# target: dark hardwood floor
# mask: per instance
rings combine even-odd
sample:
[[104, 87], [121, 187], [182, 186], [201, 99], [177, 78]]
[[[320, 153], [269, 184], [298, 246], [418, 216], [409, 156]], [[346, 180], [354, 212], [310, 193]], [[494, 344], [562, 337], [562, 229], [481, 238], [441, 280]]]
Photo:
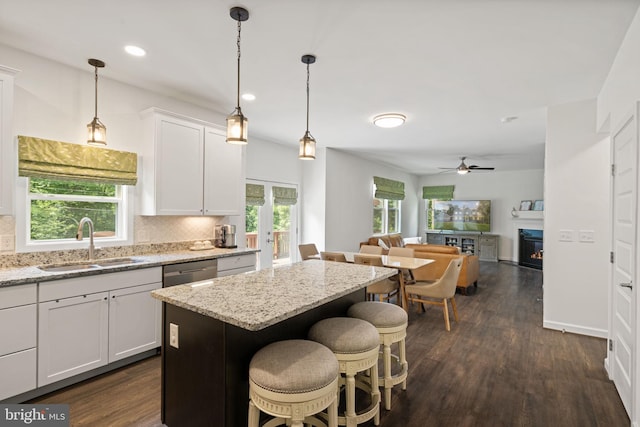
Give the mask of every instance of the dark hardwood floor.
[[[407, 342], [407, 351], [410, 368], [407, 390], [393, 389], [392, 411], [382, 409], [380, 426], [385, 427], [463, 426], [628, 426], [630, 422], [612, 382], [608, 380], [603, 365], [606, 352], [606, 340], [542, 329], [542, 275], [540, 271], [514, 266], [507, 263], [481, 263], [480, 283], [476, 293], [470, 296], [456, 296], [461, 322], [452, 324], [452, 332], [445, 332], [442, 311], [438, 307], [427, 308], [426, 313], [419, 313], [416, 307], [411, 308]], [[37, 399], [33, 403], [70, 403], [71, 426], [160, 426], [160, 357], [155, 357]], [[363, 426], [374, 426], [371, 420]]]

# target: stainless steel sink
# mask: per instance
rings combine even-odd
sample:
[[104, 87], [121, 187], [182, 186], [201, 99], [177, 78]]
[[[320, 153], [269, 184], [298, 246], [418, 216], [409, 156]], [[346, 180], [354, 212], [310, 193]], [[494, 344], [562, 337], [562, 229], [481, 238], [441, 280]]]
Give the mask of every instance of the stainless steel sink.
[[60, 272], [82, 270], [87, 270], [99, 268], [99, 266], [95, 264], [90, 264], [84, 263], [82, 264], [54, 264], [50, 265], [38, 266], [40, 270], [48, 272]]
[[107, 267], [127, 265], [138, 263], [143, 261], [138, 259], [130, 258], [118, 258], [116, 259], [111, 259], [99, 260], [94, 263], [100, 267]]
[[131, 258], [118, 258], [114, 259], [97, 260], [92, 262], [78, 263], [53, 264], [49, 265], [37, 266], [40, 270], [48, 272], [61, 272], [97, 269], [107, 267], [123, 266], [142, 262], [142, 260]]

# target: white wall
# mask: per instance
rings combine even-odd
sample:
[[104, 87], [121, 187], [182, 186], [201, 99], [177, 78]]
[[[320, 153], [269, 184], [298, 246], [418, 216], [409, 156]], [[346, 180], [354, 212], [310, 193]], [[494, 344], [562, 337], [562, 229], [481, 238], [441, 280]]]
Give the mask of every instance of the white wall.
[[[608, 329], [607, 308], [609, 271], [610, 231], [609, 227], [610, 173], [609, 161], [610, 153], [609, 139], [595, 134], [596, 100], [588, 100], [548, 108], [545, 168], [544, 314], [543, 319], [545, 327], [596, 336], [605, 337]], [[591, 243], [578, 241], [580, 230], [594, 231], [595, 242]], [[560, 230], [569, 230], [573, 235], [573, 242], [559, 242]]]
[[401, 203], [402, 217], [401, 230], [404, 237], [418, 235], [418, 222], [417, 218], [418, 202], [417, 177], [393, 168], [371, 162], [341, 151], [333, 149], [326, 149], [326, 249], [337, 250], [357, 251], [360, 243], [372, 235], [373, 221], [373, 175], [404, 182], [405, 186], [405, 198]]
[[[492, 201], [491, 212], [492, 219], [491, 233], [500, 235], [498, 253], [498, 259], [503, 260], [518, 261], [513, 258], [513, 250], [514, 240], [512, 208], [518, 209], [521, 200], [543, 200], [543, 170], [524, 170], [522, 171], [512, 171], [474, 172], [464, 175], [453, 173], [422, 176], [419, 181], [420, 198], [423, 186], [455, 185], [454, 198], [460, 200], [472, 200], [479, 199]], [[420, 199], [420, 228], [423, 239], [426, 228], [426, 217], [424, 200]]]
[[300, 243], [315, 243], [319, 251], [327, 249], [325, 240], [326, 232], [326, 205], [325, 201], [326, 187], [326, 167], [327, 149], [322, 147], [317, 147], [316, 154], [316, 159], [312, 161], [303, 161], [302, 165], [301, 218], [302, 218], [300, 226], [301, 231], [300, 238]]

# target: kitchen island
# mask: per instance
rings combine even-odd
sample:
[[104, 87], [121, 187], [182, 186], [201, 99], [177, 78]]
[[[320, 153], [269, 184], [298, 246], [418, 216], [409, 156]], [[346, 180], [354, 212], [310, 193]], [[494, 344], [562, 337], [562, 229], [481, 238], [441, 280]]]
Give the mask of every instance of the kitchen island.
[[248, 402], [248, 365], [253, 354], [265, 345], [282, 339], [305, 338], [309, 327], [320, 319], [344, 315], [352, 303], [365, 300], [365, 286], [397, 274], [395, 269], [313, 260], [294, 264], [153, 291], [152, 296], [163, 301], [162, 392], [162, 422], [168, 426], [221, 426], [234, 427], [246, 425]]

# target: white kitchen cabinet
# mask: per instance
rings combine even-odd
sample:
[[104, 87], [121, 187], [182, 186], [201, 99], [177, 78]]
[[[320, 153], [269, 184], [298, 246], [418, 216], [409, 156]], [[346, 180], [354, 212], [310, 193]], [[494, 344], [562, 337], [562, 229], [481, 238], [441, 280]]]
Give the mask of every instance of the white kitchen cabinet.
[[147, 350], [153, 349], [161, 346], [161, 302], [151, 297], [150, 292], [163, 286], [160, 282], [151, 284], [122, 289], [110, 292], [109, 305], [109, 363], [113, 362]]
[[0, 400], [26, 392], [36, 387], [37, 304], [37, 293], [36, 284], [26, 284], [16, 286], [0, 287], [0, 379]]
[[223, 277], [246, 272], [255, 271], [256, 261], [256, 253], [251, 254], [246, 254], [229, 257], [223, 257], [218, 259], [218, 264], [217, 277]]
[[143, 215], [204, 215], [221, 216], [242, 214], [244, 206], [244, 147], [225, 143], [225, 130], [213, 124], [153, 108], [142, 112], [146, 130], [144, 146], [141, 156], [143, 162], [140, 201], [138, 212]]
[[14, 77], [17, 71], [8, 67], [0, 66], [0, 215], [13, 215], [13, 198], [15, 178], [14, 166], [15, 162], [15, 152], [13, 140], [12, 121]]
[[97, 293], [39, 303], [38, 376], [38, 383], [39, 387], [106, 365], [108, 361], [108, 292]]
[[38, 383], [39, 387], [103, 366], [120, 359], [160, 346], [161, 303], [150, 296], [151, 291], [162, 286], [162, 267], [157, 267], [45, 282], [39, 283], [38, 360]]

